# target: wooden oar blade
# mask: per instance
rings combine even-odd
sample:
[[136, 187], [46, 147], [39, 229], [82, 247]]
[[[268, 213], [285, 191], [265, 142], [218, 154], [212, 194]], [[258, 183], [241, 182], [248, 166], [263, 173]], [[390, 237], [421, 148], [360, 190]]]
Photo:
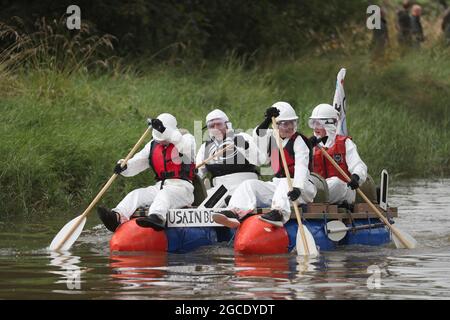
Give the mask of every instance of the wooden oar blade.
[[297, 255], [307, 256], [314, 257], [319, 255], [319, 251], [317, 249], [314, 238], [313, 237], [309, 230], [303, 224], [303, 228], [308, 248], [305, 248], [304, 241], [302, 241], [302, 237], [301, 233], [300, 228], [298, 228], [296, 240], [296, 247]]
[[[53, 251], [57, 250], [62, 251], [66, 251], [70, 249], [73, 244], [79, 237], [83, 229], [87, 219], [80, 215], [68, 222], [59, 232], [54, 238], [51, 243], [48, 249]], [[71, 235], [67, 238], [61, 246], [61, 241], [63, 241], [72, 228], [80, 219], [82, 219], [77, 227]]]
[[392, 238], [396, 248], [405, 249], [413, 249], [417, 247], [417, 241], [410, 235], [404, 231], [400, 230], [397, 227], [396, 230], [399, 233], [406, 243], [406, 245], [396, 236], [394, 232], [392, 232]]

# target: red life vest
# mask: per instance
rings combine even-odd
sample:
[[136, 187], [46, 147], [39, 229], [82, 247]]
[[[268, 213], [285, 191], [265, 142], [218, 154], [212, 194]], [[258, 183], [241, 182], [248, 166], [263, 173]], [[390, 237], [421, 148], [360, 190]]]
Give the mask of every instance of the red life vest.
[[[346, 180], [324, 156], [319, 148], [315, 146], [314, 150], [313, 167], [313, 172], [321, 175], [324, 179], [336, 176], [343, 181], [347, 182]], [[343, 170], [348, 176], [352, 176], [349, 172], [346, 160], [346, 150], [345, 141], [352, 138], [348, 136], [337, 135], [335, 139], [335, 143], [330, 149], [324, 148], [327, 152]]]
[[[308, 139], [303, 135], [297, 132], [295, 132], [289, 139], [289, 140], [283, 149], [289, 171], [290, 176], [294, 178], [295, 168], [295, 160], [294, 143], [297, 137], [300, 136], [308, 147], [310, 149], [310, 145]], [[270, 154], [271, 160], [271, 166], [274, 172], [275, 177], [279, 178], [286, 177], [284, 170], [283, 164], [279, 150], [273, 136], [271, 138]], [[309, 167], [311, 171], [311, 165], [312, 159], [311, 154], [311, 150], [309, 151], [310, 156]]]
[[193, 182], [195, 171], [195, 164], [194, 160], [184, 159], [183, 154], [179, 153], [176, 147], [172, 144], [164, 145], [154, 140], [151, 145], [150, 149], [149, 162], [151, 167], [156, 175], [156, 180], [175, 179], [181, 179]]

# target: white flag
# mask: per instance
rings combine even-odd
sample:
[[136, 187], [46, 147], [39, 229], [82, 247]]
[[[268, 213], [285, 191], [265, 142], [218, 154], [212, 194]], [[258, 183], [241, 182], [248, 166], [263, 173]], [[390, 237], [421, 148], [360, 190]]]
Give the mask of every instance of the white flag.
[[340, 115], [337, 127], [337, 134], [346, 136], [348, 135], [346, 117], [346, 98], [344, 88], [344, 80], [346, 73], [346, 69], [342, 68], [339, 72], [337, 76], [336, 87], [333, 103], [334, 108], [340, 113]]

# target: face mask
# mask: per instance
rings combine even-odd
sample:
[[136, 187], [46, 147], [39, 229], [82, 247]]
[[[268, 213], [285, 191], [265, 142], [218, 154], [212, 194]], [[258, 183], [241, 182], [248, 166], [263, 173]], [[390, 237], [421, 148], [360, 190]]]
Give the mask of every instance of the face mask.
[[328, 124], [324, 126], [325, 131], [326, 129], [327, 135], [327, 136], [333, 139], [334, 139], [336, 134], [337, 128], [335, 125], [331, 124]]
[[[328, 138], [325, 144], [325, 147], [329, 147], [333, 145], [334, 144], [337, 128], [335, 125], [331, 124], [325, 124], [323, 127], [325, 130]], [[314, 137], [315, 135], [318, 139], [320, 136], [315, 133], [317, 132], [314, 132]]]

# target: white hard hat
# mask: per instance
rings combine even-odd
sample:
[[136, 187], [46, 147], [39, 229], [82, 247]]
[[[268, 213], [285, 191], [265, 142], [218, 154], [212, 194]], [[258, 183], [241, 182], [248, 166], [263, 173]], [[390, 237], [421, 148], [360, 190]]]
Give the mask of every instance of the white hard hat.
[[[176, 118], [172, 115], [168, 113], [162, 113], [156, 118], [159, 119], [163, 123], [164, 127], [175, 130], [176, 128], [177, 130], [177, 122]], [[164, 133], [160, 133], [160, 132], [154, 129], [153, 128], [152, 133], [153, 138], [157, 141], [163, 141], [165, 140]]]
[[313, 128], [313, 124], [314, 120], [332, 120], [332, 122], [330, 123], [325, 123], [328, 124], [336, 124], [339, 118], [339, 112], [332, 106], [328, 104], [318, 104], [313, 110], [310, 118], [309, 119], [308, 123], [311, 128]]
[[[229, 120], [228, 116], [221, 110], [220, 109], [216, 109], [212, 111], [206, 116], [206, 126], [204, 127], [205, 129], [208, 125], [208, 121], [209, 122], [216, 119], [220, 119], [224, 121], [228, 130], [232, 130], [232, 124]], [[214, 136], [210, 134], [210, 138]]]
[[271, 106], [277, 108], [280, 112], [279, 116], [276, 119], [277, 123], [279, 121], [291, 120], [295, 120], [299, 119], [295, 111], [289, 103], [279, 101], [281, 102], [277, 102]]
[[228, 116], [221, 110], [220, 109], [216, 109], [212, 111], [206, 116], [206, 123], [207, 123], [212, 120], [217, 119], [221, 119], [225, 121], [226, 122], [230, 121], [229, 120]]

